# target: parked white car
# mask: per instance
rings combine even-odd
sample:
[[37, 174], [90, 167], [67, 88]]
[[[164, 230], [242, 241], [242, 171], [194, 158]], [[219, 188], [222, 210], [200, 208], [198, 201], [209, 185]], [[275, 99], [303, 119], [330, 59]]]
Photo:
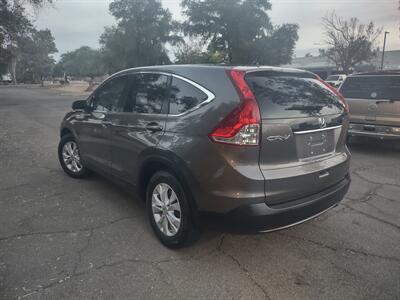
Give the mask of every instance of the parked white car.
[[8, 74], [0, 75], [0, 84], [8, 84], [12, 83], [12, 80], [11, 75], [9, 72]]
[[347, 76], [343, 74], [338, 74], [334, 75], [330, 75], [326, 80], [327, 83], [336, 88], [339, 88], [340, 86], [346, 78]]

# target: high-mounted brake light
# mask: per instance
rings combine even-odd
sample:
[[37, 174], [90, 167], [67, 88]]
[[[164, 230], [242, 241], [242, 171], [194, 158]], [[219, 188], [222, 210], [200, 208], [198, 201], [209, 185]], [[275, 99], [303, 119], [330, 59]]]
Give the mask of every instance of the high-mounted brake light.
[[321, 82], [323, 84], [329, 89], [336, 95], [337, 95], [340, 100], [342, 103], [344, 107], [346, 113], [349, 113], [349, 109], [348, 104], [344, 97], [343, 96], [339, 91], [323, 80], [318, 76], [317, 75], [317, 80]]
[[246, 146], [255, 146], [259, 145], [260, 125], [260, 113], [256, 98], [244, 79], [246, 72], [239, 70], [232, 69], [227, 72], [240, 97], [241, 101], [238, 107], [237, 107], [223, 119], [209, 135], [212, 141], [219, 143]]

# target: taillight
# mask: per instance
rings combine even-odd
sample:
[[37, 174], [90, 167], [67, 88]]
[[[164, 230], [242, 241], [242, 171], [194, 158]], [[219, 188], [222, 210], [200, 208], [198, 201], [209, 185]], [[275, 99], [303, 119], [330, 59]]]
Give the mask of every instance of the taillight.
[[209, 135], [212, 141], [227, 144], [247, 146], [255, 146], [259, 145], [260, 135], [260, 111], [254, 95], [244, 79], [245, 72], [233, 69], [227, 72], [240, 97], [241, 101], [238, 107], [237, 107], [223, 119]]
[[346, 113], [349, 113], [349, 109], [348, 104], [344, 97], [343, 96], [339, 91], [323, 80], [318, 76], [317, 79], [333, 92], [334, 94], [338, 96], [338, 97], [342, 103], [344, 107]]

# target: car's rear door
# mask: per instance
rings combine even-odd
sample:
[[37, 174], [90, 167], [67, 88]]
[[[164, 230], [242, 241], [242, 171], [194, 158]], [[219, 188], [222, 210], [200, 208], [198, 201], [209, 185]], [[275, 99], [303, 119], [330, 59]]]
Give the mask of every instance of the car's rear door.
[[399, 126], [400, 112], [400, 75], [395, 75], [387, 74], [385, 75], [354, 75], [346, 79], [341, 88], [340, 91], [346, 99], [350, 108], [351, 122], [354, 123], [380, 125], [395, 126]]
[[262, 131], [259, 164], [265, 179], [266, 202], [270, 205], [291, 201], [315, 194], [339, 182], [348, 174], [348, 153], [345, 148], [345, 140], [347, 124], [347, 116], [343, 104], [334, 92], [310, 73], [299, 73], [268, 71], [259, 71], [250, 73], [245, 77], [259, 104], [262, 122]]
[[124, 112], [112, 115], [112, 173], [114, 176], [124, 180], [129, 183], [134, 184], [136, 183], [138, 157], [143, 151], [157, 146], [164, 133], [168, 107], [167, 99], [170, 81], [170, 76], [165, 74], [157, 73], [138, 73], [129, 75], [129, 88], [127, 94]]
[[76, 120], [75, 126], [78, 137], [80, 152], [83, 161], [91, 167], [106, 172], [110, 172], [111, 160], [111, 131], [110, 120], [112, 115], [123, 109], [123, 105], [127, 84], [127, 76], [118, 76], [107, 81], [92, 94], [89, 101], [90, 107], [87, 113], [83, 114], [80, 118]]

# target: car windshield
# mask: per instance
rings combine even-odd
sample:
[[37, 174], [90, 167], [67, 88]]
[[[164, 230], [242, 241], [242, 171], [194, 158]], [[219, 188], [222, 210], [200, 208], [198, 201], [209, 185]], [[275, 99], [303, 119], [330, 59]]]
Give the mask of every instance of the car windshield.
[[400, 76], [386, 75], [365, 75], [363, 76], [356, 76], [347, 78], [340, 90], [341, 93], [347, 98], [356, 98], [369, 99], [374, 100], [379, 99], [400, 100]]

